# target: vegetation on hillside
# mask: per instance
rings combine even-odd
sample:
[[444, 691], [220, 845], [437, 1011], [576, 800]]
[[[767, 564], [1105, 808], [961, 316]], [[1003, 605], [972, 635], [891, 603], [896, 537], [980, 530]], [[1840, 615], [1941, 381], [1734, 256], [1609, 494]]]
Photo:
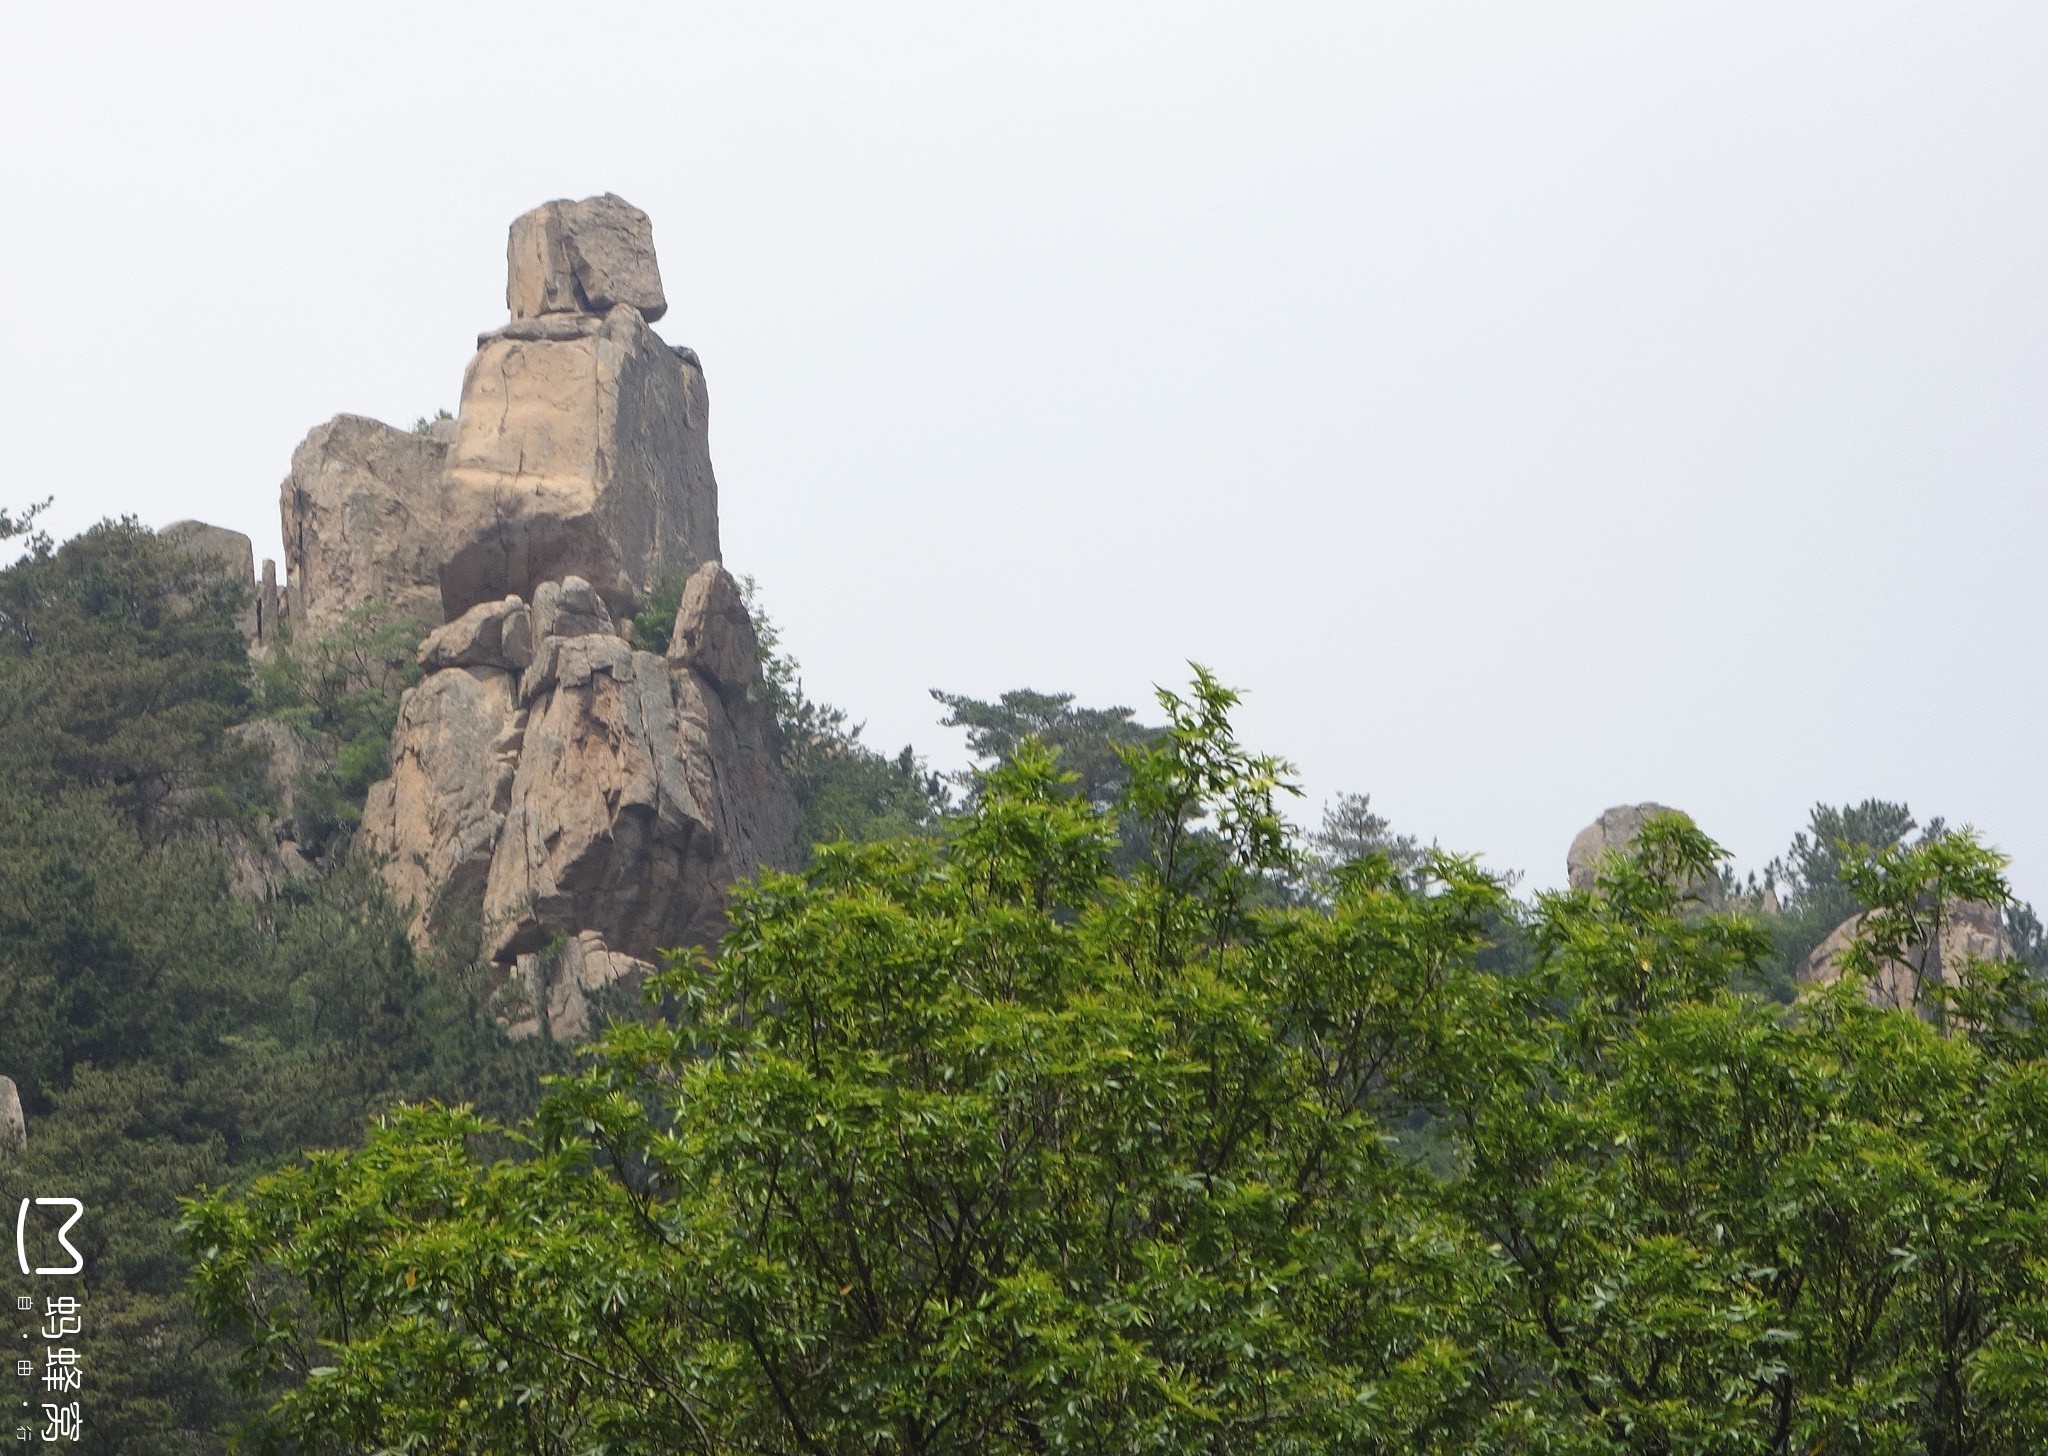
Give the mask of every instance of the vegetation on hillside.
[[[174, 1241], [178, 1201], [203, 1185], [230, 1186], [314, 1148], [352, 1144], [373, 1114], [407, 1098], [459, 1098], [513, 1117], [535, 1101], [540, 1073], [568, 1065], [553, 1047], [507, 1043], [485, 1010], [477, 968], [464, 962], [422, 963], [370, 867], [337, 851], [326, 872], [257, 902], [232, 893], [264, 817], [282, 812], [255, 751], [233, 731], [279, 688], [254, 682], [234, 616], [243, 586], [131, 521], [106, 523], [59, 547], [38, 538], [0, 580], [0, 1072], [17, 1081], [33, 1128], [25, 1154], [0, 1160], [0, 1207], [26, 1196], [79, 1196], [93, 1215], [81, 1226], [90, 1304], [84, 1451], [147, 1453], [217, 1451], [247, 1405], [220, 1350], [205, 1343], [184, 1297], [188, 1268]], [[315, 683], [296, 722], [327, 763], [342, 761], [365, 730]], [[0, 1281], [10, 1301], [17, 1287], [11, 1255]]]
[[[408, 1109], [354, 1150], [320, 1155], [189, 1213], [201, 1308], [279, 1391], [265, 1429], [300, 1449], [1027, 1452], [2032, 1451], [2048, 1426], [2048, 1269], [2038, 1257], [2048, 1204], [2048, 990], [2020, 963], [1978, 964], [1958, 986], [1928, 986], [1929, 1018], [1874, 1008], [1860, 992], [1880, 957], [1927, 938], [1947, 905], [2005, 900], [1999, 858], [1960, 832], [1844, 861], [1842, 875], [1872, 913], [1847, 979], [1791, 1009], [1728, 989], [1773, 952], [1753, 916], [1703, 913], [1692, 889], [1718, 869], [1718, 848], [1677, 815], [1654, 821], [1591, 891], [1540, 895], [1526, 913], [1533, 955], [1518, 975], [1481, 965], [1487, 924], [1517, 914], [1500, 882], [1439, 851], [1405, 874], [1382, 852], [1339, 869], [1330, 903], [1276, 908], [1261, 891], [1297, 857], [1276, 803], [1285, 768], [1236, 744], [1225, 690], [1202, 675], [1130, 767], [1113, 811], [1090, 805], [1042, 744], [1020, 740], [941, 835], [822, 848], [804, 876], [766, 876], [715, 959], [674, 958], [664, 983], [671, 1019], [615, 1025], [594, 1057], [516, 1125], [445, 1105]], [[1148, 854], [1126, 874], [1114, 869], [1118, 812], [1142, 824]], [[1421, 1118], [1433, 1150], [1393, 1134]]]
[[[656, 1017], [616, 1025], [592, 1056], [505, 1038], [487, 1003], [490, 977], [458, 934], [422, 955], [351, 839], [367, 785], [382, 776], [418, 627], [367, 609], [322, 644], [287, 643], [252, 665], [234, 620], [247, 587], [128, 520], [56, 544], [0, 511], [0, 536], [26, 548], [0, 575], [0, 1071], [21, 1084], [31, 1141], [0, 1164], [0, 1202], [65, 1192], [88, 1203], [87, 1451], [218, 1452], [253, 1421], [252, 1450], [646, 1451], [2027, 1451], [2048, 1425], [2041, 927], [1973, 837], [1883, 801], [1816, 809], [1785, 855], [1711, 915], [1689, 891], [1719, 872], [1715, 847], [1684, 822], [1661, 822], [1588, 893], [1523, 896], [1343, 795], [1308, 835], [1282, 820], [1286, 768], [1238, 745], [1217, 683], [1161, 698], [1157, 722], [1052, 693], [936, 694], [979, 767], [957, 779], [867, 746], [849, 714], [814, 700], [757, 602], [766, 689], [802, 817], [803, 863], [746, 894], [721, 954], [672, 960]], [[1846, 985], [1794, 1001], [1796, 968], [1844, 917], [1866, 911], [1863, 974], [1961, 898], [2001, 904], [2015, 956], [1938, 995], [1927, 1019], [1872, 1009]], [[250, 870], [286, 823], [313, 870], [250, 896]], [[255, 721], [289, 729], [298, 764], [282, 784]], [[665, 647], [673, 594], [632, 618], [634, 639]]]

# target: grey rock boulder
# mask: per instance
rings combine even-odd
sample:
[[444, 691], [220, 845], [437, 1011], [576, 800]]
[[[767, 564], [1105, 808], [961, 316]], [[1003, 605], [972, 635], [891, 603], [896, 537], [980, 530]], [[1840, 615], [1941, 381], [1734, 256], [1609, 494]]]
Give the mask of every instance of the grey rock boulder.
[[[1972, 961], [1998, 961], [2013, 953], [1998, 907], [1978, 902], [1957, 902], [1949, 905], [1940, 930], [1932, 942], [1908, 947], [1902, 957], [1881, 960], [1867, 992], [1873, 1005], [1926, 1013], [1929, 988], [1956, 985]], [[1807, 985], [1830, 985], [1842, 977], [1844, 957], [1861, 928], [1865, 917], [1860, 913], [1842, 922], [1808, 956], [1796, 979]]]
[[560, 200], [547, 203], [515, 219], [509, 231], [507, 305], [515, 321], [560, 313], [604, 313], [617, 306], [630, 306], [652, 323], [667, 310], [648, 215], [612, 193], [576, 201]]
[[707, 943], [722, 930], [723, 895], [733, 872], [708, 802], [708, 766], [685, 757], [668, 669], [660, 657], [635, 651], [616, 635], [544, 639], [536, 668], [548, 664], [550, 678], [530, 707], [504, 825], [490, 870], [484, 905], [487, 954], [502, 962], [542, 948], [557, 933], [594, 930], [616, 949], [644, 959], [661, 947]]
[[737, 581], [717, 563], [706, 563], [686, 581], [666, 654], [672, 665], [701, 673], [720, 688], [744, 688], [760, 679], [758, 639]]
[[1608, 854], [1627, 849], [1648, 821], [1659, 816], [1680, 812], [1652, 801], [1609, 808], [1575, 836], [1567, 855], [1568, 882], [1573, 889], [1588, 890], [1594, 888], [1601, 863]]
[[597, 634], [618, 635], [616, 624], [604, 602], [588, 581], [573, 575], [560, 580], [543, 583], [536, 591], [534, 602], [534, 635], [537, 640], [574, 637]]
[[460, 617], [434, 630], [423, 640], [417, 655], [418, 664], [429, 673], [452, 667], [485, 666], [521, 671], [533, 661], [533, 617], [526, 604], [515, 595], [497, 601], [478, 604]]
[[707, 802], [731, 860], [743, 873], [755, 866], [783, 867], [791, 861], [797, 824], [797, 804], [779, 762], [776, 725], [763, 689], [756, 634], [737, 583], [719, 564], [707, 562], [686, 582], [668, 651], [685, 754], [704, 765], [710, 782]]
[[440, 591], [442, 469], [449, 448], [440, 441], [345, 413], [312, 430], [294, 453], [291, 471], [281, 487], [281, 513], [293, 630], [307, 640], [329, 636], [354, 609], [374, 603], [432, 628], [445, 620]]
[[254, 552], [250, 538], [243, 533], [195, 520], [182, 520], [165, 526], [158, 534], [164, 541], [193, 556], [218, 563], [228, 579], [246, 584], [250, 589], [249, 599], [237, 617], [237, 622], [246, 637], [254, 641], [261, 635], [261, 593], [256, 581]]
[[533, 602], [540, 584], [574, 575], [590, 582], [615, 618], [629, 614], [649, 591], [719, 557], [717, 487], [708, 449], [708, 399], [700, 367], [659, 340], [636, 309], [621, 306], [563, 336], [515, 337], [512, 330], [485, 337], [465, 376], [455, 441], [448, 451], [437, 568], [443, 616], [453, 618], [478, 603], [512, 594]]
[[486, 880], [504, 821], [513, 773], [520, 754], [523, 719], [514, 702], [514, 676], [502, 667], [456, 666], [431, 674], [404, 694], [394, 735], [391, 778], [372, 786], [365, 805], [360, 833], [363, 846], [382, 861], [384, 876], [398, 902], [412, 907], [414, 938], [422, 940], [442, 925], [481, 908]]

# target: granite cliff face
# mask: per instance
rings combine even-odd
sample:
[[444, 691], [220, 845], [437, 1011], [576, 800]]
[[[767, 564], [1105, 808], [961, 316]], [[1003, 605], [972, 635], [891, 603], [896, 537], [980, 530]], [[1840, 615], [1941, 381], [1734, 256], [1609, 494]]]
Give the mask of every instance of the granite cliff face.
[[[668, 345], [649, 327], [667, 308], [647, 216], [615, 196], [548, 203], [513, 222], [508, 242], [508, 325], [480, 335], [455, 416], [417, 434], [346, 414], [313, 429], [295, 453], [280, 496], [288, 585], [280, 592], [270, 566], [248, 629], [260, 651], [284, 620], [299, 639], [323, 638], [370, 605], [422, 625], [417, 659], [425, 677], [400, 700], [390, 777], [370, 789], [357, 842], [377, 856], [421, 943], [455, 925], [480, 924], [484, 953], [505, 972], [514, 1034], [587, 1035], [594, 995], [644, 979], [660, 949], [715, 942], [733, 882], [789, 857], [797, 810], [777, 759], [751, 622], [736, 584], [719, 563], [717, 488], [708, 450], [708, 395], [695, 353]], [[654, 589], [682, 583], [682, 598], [666, 653], [635, 651], [620, 627]], [[193, 547], [249, 564], [246, 537], [184, 522]]]

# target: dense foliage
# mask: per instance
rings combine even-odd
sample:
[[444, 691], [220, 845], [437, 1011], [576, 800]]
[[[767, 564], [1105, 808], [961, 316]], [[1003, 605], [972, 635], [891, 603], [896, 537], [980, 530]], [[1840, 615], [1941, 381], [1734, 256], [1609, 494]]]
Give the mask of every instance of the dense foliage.
[[[190, 1212], [202, 1308], [242, 1339], [252, 1375], [285, 1384], [269, 1429], [304, 1450], [1097, 1452], [1104, 1451], [2000, 1452], [2034, 1450], [2048, 1424], [2047, 1067], [2041, 986], [2011, 961], [1925, 987], [1926, 1017], [1870, 1006], [1860, 982], [1963, 901], [2002, 901], [1998, 858], [1959, 832], [1846, 860], [1841, 872], [1872, 912], [1844, 981], [1787, 1008], [1727, 988], [1773, 953], [1754, 917], [1706, 910], [1719, 851], [1683, 818], [1656, 820], [1592, 891], [1539, 896], [1529, 912], [1530, 964], [1510, 975], [1481, 964], [1486, 925], [1515, 913], [1499, 882], [1440, 852], [1405, 874], [1381, 853], [1341, 869], [1328, 902], [1281, 908], [1263, 888], [1296, 858], [1275, 804], [1284, 770], [1234, 742], [1225, 691], [1202, 677], [1131, 767], [1113, 812], [1089, 805], [1042, 747], [1018, 744], [943, 836], [823, 849], [803, 877], [770, 877], [746, 899], [719, 957], [671, 965], [665, 1021], [615, 1026], [591, 1062], [514, 1126], [460, 1108], [418, 1107], [381, 1122], [360, 1150], [323, 1154]], [[1117, 812], [1143, 823], [1149, 853], [1127, 874], [1112, 869]]]
[[[337, 852], [324, 873], [262, 901], [234, 894], [278, 797], [237, 728], [291, 667], [275, 660], [259, 693], [234, 618], [243, 586], [131, 522], [109, 522], [58, 548], [40, 539], [0, 577], [0, 1073], [17, 1081], [33, 1128], [25, 1154], [0, 1158], [0, 1207], [26, 1196], [75, 1195], [92, 1211], [79, 1236], [89, 1264], [85, 1451], [139, 1453], [217, 1450], [246, 1405], [219, 1350], [205, 1344], [183, 1293], [188, 1271], [174, 1240], [179, 1199], [202, 1185], [229, 1186], [312, 1148], [352, 1143], [370, 1114], [403, 1098], [459, 1096], [512, 1116], [532, 1103], [538, 1074], [566, 1060], [548, 1048], [507, 1045], [483, 1007], [477, 968], [458, 959], [422, 964], [369, 867]], [[298, 715], [314, 762], [341, 762], [366, 729], [342, 708], [349, 689], [314, 682]], [[16, 1293], [12, 1254], [0, 1272], [0, 1293]]]
[[[1302, 837], [1278, 817], [1285, 770], [1235, 743], [1226, 692], [1204, 677], [1155, 724], [1048, 692], [939, 696], [984, 771], [955, 781], [867, 747], [847, 714], [813, 700], [764, 620], [766, 684], [814, 857], [748, 893], [720, 955], [672, 962], [656, 1020], [619, 1024], [581, 1065], [547, 1043], [509, 1044], [487, 1008], [488, 975], [458, 934], [423, 956], [350, 840], [364, 789], [383, 772], [417, 627], [366, 609], [332, 637], [249, 658], [234, 619], [247, 587], [131, 522], [108, 522], [61, 546], [37, 535], [0, 577], [0, 1071], [19, 1082], [32, 1127], [26, 1152], [0, 1158], [0, 1201], [66, 1192], [88, 1203], [88, 1452], [214, 1452], [253, 1419], [252, 1449], [538, 1451], [1091, 1451], [2022, 1452], [2048, 1422], [2041, 926], [1975, 840], [1885, 801], [1822, 807], [1760, 884], [1738, 886], [1690, 824], [1660, 822], [1589, 891], [1527, 900], [1345, 795]], [[1965, 900], [2001, 904], [2015, 957], [1924, 990], [1924, 1016], [1875, 1009], [1858, 982], [1937, 938], [1935, 922]], [[1829, 929], [1867, 910], [1847, 981], [1794, 999], [1797, 969]], [[285, 823], [314, 871], [251, 894], [250, 870]], [[635, 640], [665, 644], [673, 593], [633, 617]], [[267, 746], [283, 728], [299, 756], [284, 782]], [[29, 534], [34, 515], [0, 511], [0, 540]]]

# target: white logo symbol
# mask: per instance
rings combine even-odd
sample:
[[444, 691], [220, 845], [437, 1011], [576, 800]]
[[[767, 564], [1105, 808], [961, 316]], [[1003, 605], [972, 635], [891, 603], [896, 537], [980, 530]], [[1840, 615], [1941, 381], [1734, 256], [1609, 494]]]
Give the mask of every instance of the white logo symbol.
[[[38, 1197], [21, 1201], [17, 1218], [17, 1251], [22, 1274], [51, 1275], [73, 1275], [81, 1273], [84, 1267], [83, 1257], [65, 1236], [83, 1217], [85, 1205], [78, 1199]], [[57, 1240], [74, 1261], [69, 1267], [31, 1267], [26, 1245], [26, 1232], [29, 1209], [32, 1203], [37, 1206], [67, 1207], [72, 1211], [70, 1217], [56, 1233]]]

